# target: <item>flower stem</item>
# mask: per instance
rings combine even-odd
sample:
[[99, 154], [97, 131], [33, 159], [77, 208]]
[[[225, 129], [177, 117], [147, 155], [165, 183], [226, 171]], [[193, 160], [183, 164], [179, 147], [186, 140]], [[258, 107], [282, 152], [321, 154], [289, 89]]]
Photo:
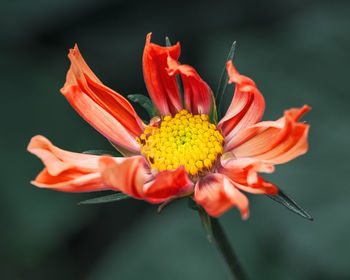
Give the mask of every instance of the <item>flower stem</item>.
[[242, 267], [239, 262], [237, 257], [224, 232], [217, 218], [210, 217], [211, 229], [214, 241], [217, 248], [222, 255], [231, 273], [232, 279], [241, 280], [247, 280], [248, 278]]
[[231, 245], [222, 228], [218, 219], [214, 218], [207, 214], [203, 207], [199, 205], [195, 202], [193, 198], [191, 198], [187, 201], [189, 202], [188, 206], [192, 209], [197, 211], [201, 219], [202, 225], [206, 232], [208, 240], [211, 244], [214, 241], [217, 248], [223, 257], [230, 271], [232, 279], [237, 280], [249, 280], [241, 265]]

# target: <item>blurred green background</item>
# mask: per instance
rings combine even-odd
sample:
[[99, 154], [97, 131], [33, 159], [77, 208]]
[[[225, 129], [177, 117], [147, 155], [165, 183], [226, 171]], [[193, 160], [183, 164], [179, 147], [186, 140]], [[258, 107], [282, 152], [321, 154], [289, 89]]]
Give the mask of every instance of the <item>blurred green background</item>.
[[[26, 146], [32, 136], [39, 134], [45, 135], [56, 145], [65, 149], [79, 152], [92, 149], [110, 149], [108, 142], [78, 116], [59, 92], [64, 82], [69, 63], [66, 56], [70, 48], [77, 42], [84, 57], [92, 69], [105, 84], [123, 94], [146, 93], [142, 75], [141, 60], [146, 33], [153, 31], [152, 41], [162, 44], [167, 34], [173, 42], [180, 41], [182, 48], [181, 62], [194, 66], [204, 80], [215, 90], [228, 51], [232, 42], [237, 39], [238, 45], [235, 61], [238, 71], [253, 78], [266, 99], [265, 120], [279, 118], [285, 109], [308, 104], [313, 110], [303, 118], [311, 125], [309, 153], [283, 166], [278, 166], [276, 172], [267, 178], [278, 185], [308, 210], [315, 218], [315, 222], [308, 222], [263, 196], [249, 196], [251, 215], [247, 221], [242, 221], [236, 209], [230, 211], [220, 218], [251, 279], [337, 279], [350, 279], [350, 225], [349, 218], [350, 190], [348, 182], [349, 167], [350, 117], [349, 112], [350, 98], [348, 86], [350, 55], [350, 1], [314, 1], [310, 0], [266, 1], [179, 1], [175, 2], [86, 0], [36, 0], [32, 1], [2, 0], [0, 12], [1, 153], [0, 244], [0, 279], [229, 279], [226, 269], [214, 247], [208, 243], [196, 213], [188, 208], [184, 202], [175, 203], [158, 216], [155, 206], [136, 200], [126, 200], [118, 203], [93, 206], [77, 206], [77, 202], [100, 194], [67, 194], [36, 188], [29, 183], [43, 167], [39, 159], [26, 152]], [[146, 114], [136, 106], [142, 116]]]

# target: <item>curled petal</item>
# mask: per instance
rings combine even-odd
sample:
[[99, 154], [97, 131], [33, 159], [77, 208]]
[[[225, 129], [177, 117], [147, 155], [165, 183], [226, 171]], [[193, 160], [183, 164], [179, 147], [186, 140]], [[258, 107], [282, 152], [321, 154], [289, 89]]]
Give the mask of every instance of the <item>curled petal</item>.
[[188, 65], [181, 65], [178, 61], [168, 56], [168, 71], [169, 75], [173, 76], [177, 74], [181, 75], [182, 80], [184, 89], [185, 108], [193, 114], [209, 114], [211, 103], [210, 93], [211, 91], [209, 87], [201, 78], [195, 70], [195, 69]]
[[225, 115], [218, 124], [218, 127], [222, 132], [227, 141], [231, 140], [235, 135], [239, 134], [241, 130], [248, 126], [255, 124], [260, 120], [264, 112], [265, 106], [265, 102], [263, 97], [259, 90], [258, 90], [254, 81], [247, 77], [239, 74], [230, 60], [227, 64], [227, 69], [229, 76], [229, 83], [236, 83], [236, 86], [233, 99]]
[[270, 183], [265, 181], [262, 177], [258, 176], [258, 172], [271, 173], [275, 170], [273, 165], [256, 159], [250, 158], [240, 158], [238, 159], [231, 159], [224, 163], [222, 162], [221, 166], [218, 171], [220, 173], [225, 175], [235, 182], [235, 186], [242, 190], [250, 193], [259, 194], [275, 194], [278, 192], [278, 188], [274, 185]]
[[128, 150], [135, 152], [140, 150], [135, 138], [141, 135], [143, 131], [143, 127], [142, 122], [129, 102], [119, 94], [102, 84], [100, 80], [95, 76], [82, 57], [76, 45], [70, 52], [68, 56], [71, 62], [70, 68], [67, 74], [66, 82], [64, 86], [61, 90], [62, 93], [73, 107], [86, 121], [107, 138], [114, 143]]
[[45, 166], [43, 170], [32, 183], [35, 186], [43, 188], [48, 188], [68, 192], [81, 192], [96, 191], [106, 189], [102, 182], [98, 168], [98, 164], [99, 156], [69, 152], [61, 149], [55, 146], [45, 137], [39, 135], [32, 138], [28, 146], [28, 151], [36, 155], [41, 159]]
[[144, 157], [140, 156], [135, 156], [123, 158], [114, 158], [110, 156], [102, 156], [99, 161], [99, 165], [103, 182], [108, 188], [112, 190], [121, 191], [131, 196], [139, 199], [143, 199], [143, 186], [146, 181], [150, 179], [151, 176], [149, 171], [149, 167]]
[[180, 166], [180, 167], [173, 171], [166, 170], [158, 173], [155, 178], [144, 186], [144, 195], [146, 199], [152, 202], [161, 202], [169, 198], [174, 197], [179, 197], [187, 195], [193, 192], [193, 183], [189, 179], [185, 170], [184, 166]]
[[279, 164], [287, 162], [306, 152], [308, 148], [307, 139], [309, 128], [309, 126], [303, 123], [297, 123], [298, 119], [311, 108], [307, 106], [303, 106], [302, 108], [296, 108], [285, 111], [284, 115], [285, 116], [276, 121], [271, 121], [261, 122], [246, 129], [237, 137], [233, 139], [226, 144], [228, 149], [234, 153], [236, 157], [250, 157], [274, 164]]
[[143, 72], [146, 85], [149, 93], [154, 103], [161, 115], [166, 115], [175, 114], [182, 109], [181, 97], [178, 89], [176, 80], [174, 76], [170, 76], [166, 70], [168, 58], [171, 58], [177, 60], [180, 54], [180, 47], [179, 43], [170, 47], [162, 47], [156, 44], [150, 42], [151, 38], [151, 32], [147, 36], [143, 56]]
[[241, 213], [243, 219], [247, 219], [249, 214], [248, 204], [249, 204], [247, 197], [238, 190], [233, 182], [229, 178], [222, 174], [213, 173], [203, 178], [198, 181], [195, 187], [195, 194], [194, 196], [195, 200], [198, 204], [202, 205], [208, 214], [215, 217], [219, 216], [225, 212], [232, 207], [237, 206]]
[[31, 181], [32, 184], [40, 188], [46, 188], [59, 191], [68, 192], [85, 192], [100, 191], [108, 189], [103, 185], [101, 179], [100, 172], [90, 173], [85, 173], [75, 170], [68, 170], [63, 172], [58, 175], [54, 176], [49, 173], [47, 168], [45, 168], [39, 174], [34, 181]]
[[76, 111], [89, 123], [98, 131], [118, 147], [119, 146], [125, 150], [135, 154], [139, 152], [140, 147], [133, 135], [129, 133], [127, 129], [117, 121], [116, 121], [114, 117], [96, 103], [86, 95], [82, 94], [80, 88], [75, 86], [71, 86], [69, 92], [66, 92], [66, 97]]

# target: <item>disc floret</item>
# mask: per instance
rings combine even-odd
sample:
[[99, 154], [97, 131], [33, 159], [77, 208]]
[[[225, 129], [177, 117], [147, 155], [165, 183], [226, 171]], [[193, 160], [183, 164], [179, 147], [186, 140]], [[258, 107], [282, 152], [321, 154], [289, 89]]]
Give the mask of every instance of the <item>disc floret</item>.
[[216, 125], [209, 122], [209, 118], [207, 114], [193, 115], [186, 110], [182, 110], [173, 117], [168, 115], [162, 118], [160, 122], [154, 125], [146, 127], [143, 133], [138, 140], [141, 147], [141, 151], [145, 156], [153, 169], [160, 171], [167, 170], [174, 170], [183, 164], [188, 174], [194, 176], [205, 174], [213, 168], [215, 168], [215, 164], [218, 158], [222, 155], [224, 138], [217, 129]]

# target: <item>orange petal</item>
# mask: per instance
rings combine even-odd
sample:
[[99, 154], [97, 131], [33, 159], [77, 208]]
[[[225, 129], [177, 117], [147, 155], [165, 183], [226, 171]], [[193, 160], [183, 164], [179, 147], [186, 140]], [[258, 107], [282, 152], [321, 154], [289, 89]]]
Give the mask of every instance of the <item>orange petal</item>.
[[139, 147], [135, 139], [142, 134], [143, 130], [142, 122], [131, 105], [126, 99], [116, 92], [110, 89], [101, 83], [99, 79], [95, 76], [82, 57], [76, 45], [70, 52], [68, 56], [71, 62], [70, 68], [67, 74], [66, 82], [61, 91], [76, 111], [89, 123], [102, 134], [111, 141], [125, 148], [135, 152], [139, 151]]
[[135, 137], [120, 123], [110, 114], [100, 106], [96, 103], [89, 97], [81, 92], [80, 88], [76, 86], [71, 86], [68, 92], [65, 93], [67, 99], [76, 111], [89, 123], [98, 131], [102, 134], [113, 143], [135, 154], [139, 152], [140, 146], [137, 142]]
[[35, 180], [30, 182], [34, 185], [41, 188], [46, 188], [59, 191], [68, 192], [87, 192], [107, 190], [107, 189], [102, 182], [100, 172], [91, 173], [87, 173], [81, 172], [74, 170], [68, 170], [63, 172], [56, 176], [52, 176], [45, 167], [42, 172], [37, 176]]
[[298, 119], [311, 108], [307, 106], [303, 106], [302, 108], [296, 108], [285, 111], [284, 115], [285, 116], [276, 121], [268, 121], [259, 123], [248, 128], [242, 132], [239, 136], [232, 139], [226, 145], [226, 149], [232, 151], [237, 158], [244, 157], [250, 157], [265, 161], [270, 163], [277, 164], [285, 163], [306, 152], [308, 148], [307, 141], [309, 126], [303, 123], [297, 123]]
[[235, 182], [235, 186], [242, 190], [250, 193], [259, 194], [275, 194], [278, 192], [278, 188], [274, 185], [270, 183], [265, 181], [262, 177], [258, 176], [258, 172], [272, 173], [274, 170], [274, 166], [259, 160], [250, 158], [242, 158], [238, 159], [232, 159], [226, 162], [222, 162], [218, 172], [225, 175]]
[[234, 184], [229, 178], [222, 174], [215, 173], [207, 176], [203, 178], [198, 181], [195, 187], [195, 193], [194, 197], [197, 203], [203, 206], [208, 214], [215, 217], [219, 216], [231, 208], [237, 206], [240, 211], [243, 219], [247, 219], [249, 214], [248, 204], [249, 204], [247, 197], [243, 194], [236, 188]]
[[195, 69], [188, 65], [182, 65], [176, 60], [168, 56], [168, 72], [172, 77], [176, 74], [181, 75], [184, 90], [185, 108], [193, 114], [209, 114], [211, 104], [210, 91], [211, 91], [209, 87], [201, 78], [195, 70]]
[[151, 178], [149, 167], [144, 157], [140, 156], [136, 156], [121, 158], [116, 159], [110, 156], [102, 156], [99, 161], [102, 179], [105, 185], [110, 189], [123, 192], [129, 195], [139, 199], [143, 199], [143, 184]]
[[98, 162], [99, 156], [93, 155], [75, 153], [63, 150], [55, 146], [45, 137], [39, 135], [32, 138], [28, 146], [27, 150], [40, 158], [46, 167], [44, 169], [37, 177], [34, 181], [30, 182], [35, 186], [69, 192], [81, 192], [94, 191], [106, 189], [102, 182], [98, 169]]
[[227, 141], [231, 140], [236, 135], [243, 129], [258, 122], [261, 118], [264, 112], [265, 106], [264, 98], [257, 88], [253, 80], [245, 76], [239, 74], [237, 71], [230, 60], [227, 64], [227, 69], [229, 77], [229, 83], [236, 83], [236, 86], [233, 99], [225, 115], [218, 124], [218, 127], [222, 132]]
[[144, 187], [144, 195], [146, 199], [152, 202], [154, 201], [158, 202], [163, 201], [171, 197], [175, 196], [179, 197], [182, 196], [187, 195], [193, 192], [193, 183], [189, 179], [185, 170], [184, 166], [180, 166], [180, 167], [173, 171], [166, 170], [161, 172], [156, 175], [155, 179], [148, 183]]
[[170, 47], [162, 47], [156, 44], [150, 42], [151, 38], [151, 32], [147, 36], [143, 56], [143, 70], [145, 82], [149, 93], [154, 103], [161, 115], [166, 115], [175, 114], [182, 109], [181, 97], [178, 89], [176, 80], [174, 76], [170, 76], [166, 70], [168, 57], [177, 60], [180, 54], [180, 47], [179, 43]]

